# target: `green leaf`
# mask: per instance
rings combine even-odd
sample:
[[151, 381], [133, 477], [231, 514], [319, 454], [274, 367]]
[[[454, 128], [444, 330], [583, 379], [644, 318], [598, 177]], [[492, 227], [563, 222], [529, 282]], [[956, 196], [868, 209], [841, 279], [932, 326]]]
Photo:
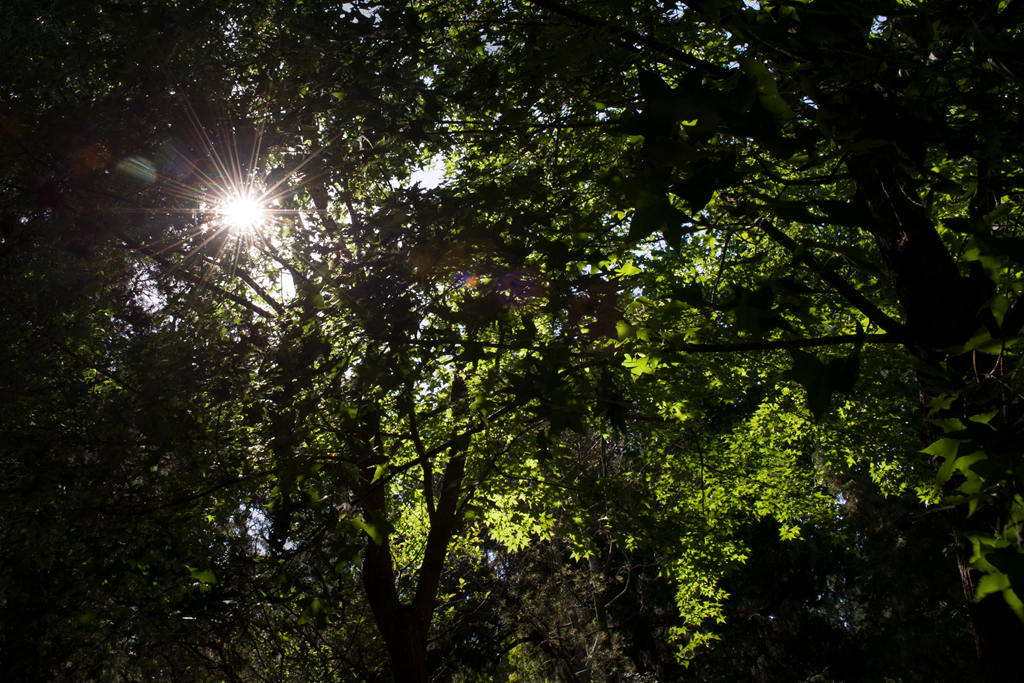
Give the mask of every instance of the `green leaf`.
[[956, 400], [958, 396], [957, 394], [943, 394], [931, 398], [928, 402], [928, 416], [930, 417], [941, 411], [948, 410]]
[[985, 556], [986, 560], [1007, 577], [1009, 586], [1019, 593], [1024, 591], [1024, 555], [1017, 547], [1005, 547], [990, 552]]
[[326, 607], [325, 602], [318, 597], [306, 598], [298, 623], [300, 625], [313, 621], [317, 626], [322, 627], [326, 625]]
[[994, 410], [989, 412], [977, 414], [969, 417], [968, 419], [973, 422], [985, 425], [988, 425], [995, 416], [999, 414], [1000, 410]]
[[960, 444], [958, 440], [946, 438], [941, 438], [920, 451], [942, 461], [941, 465], [936, 476], [937, 480], [940, 484], [945, 483], [952, 475], [954, 470], [956, 457]]
[[959, 447], [960, 442], [954, 439], [944, 438], [940, 438], [925, 448], [920, 452], [942, 459], [947, 459], [955, 456]]
[[350, 525], [356, 529], [364, 532], [378, 546], [382, 544], [384, 539], [384, 533], [380, 525], [367, 522], [365, 520], [357, 518], [352, 518], [347, 520]]
[[619, 278], [633, 276], [641, 273], [642, 271], [634, 265], [632, 261], [629, 261], [618, 267], [616, 275]]
[[741, 68], [756, 79], [758, 90], [758, 98], [761, 106], [779, 120], [789, 120], [795, 117], [795, 114], [779, 93], [776, 80], [766, 65], [759, 61], [751, 59], [741, 61]]
[[825, 364], [813, 355], [798, 349], [791, 349], [792, 366], [787, 376], [798, 383], [805, 389], [808, 407], [815, 419], [821, 419], [828, 410], [831, 398], [836, 393], [849, 394], [853, 389], [859, 375], [859, 348], [846, 358], [832, 358]]
[[975, 594], [975, 600], [978, 601], [993, 593], [1002, 591], [1010, 587], [1009, 579], [1004, 573], [987, 573], [981, 576], [978, 582]]
[[199, 569], [191, 567], [186, 567], [188, 570], [192, 578], [204, 585], [212, 585], [217, 583], [217, 577], [211, 569]]

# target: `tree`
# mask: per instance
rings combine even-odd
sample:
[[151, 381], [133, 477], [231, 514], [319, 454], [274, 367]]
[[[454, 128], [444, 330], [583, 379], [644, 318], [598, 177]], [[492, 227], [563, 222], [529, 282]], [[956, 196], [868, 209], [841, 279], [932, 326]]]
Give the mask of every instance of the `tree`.
[[[173, 677], [179, 664], [231, 675], [428, 679], [433, 619], [460, 624], [459, 607], [437, 611], [458, 567], [486, 576], [487, 535], [510, 548], [562, 530], [555, 548], [600, 562], [595, 539], [654, 555], [675, 586], [684, 650], [714, 641], [705, 624], [722, 615], [726, 580], [772, 517], [787, 537], [836, 515], [827, 478], [852, 461], [889, 486], [918, 486], [924, 499], [952, 503], [960, 565], [982, 658], [994, 677], [1019, 638], [1019, 453], [1015, 341], [1019, 335], [1016, 143], [998, 132], [1017, 118], [1017, 3], [971, 10], [978, 23], [961, 22], [958, 3], [708, 3], [627, 5], [538, 1], [526, 3], [240, 3], [101, 5], [92, 13], [15, 3], [10, 13], [31, 30], [11, 41], [3, 196], [5, 289], [22, 298], [10, 311], [10, 346], [23, 354], [6, 379], [10, 397], [37, 383], [46, 390], [10, 400], [5, 433], [36, 423], [62, 437], [8, 442], [9, 480], [21, 520], [41, 509], [65, 510], [43, 526], [54, 540], [77, 527], [56, 491], [75, 481], [89, 509], [106, 495], [141, 534], [121, 521], [89, 530], [73, 558], [129, 535], [137, 544], [110, 557], [170, 569], [154, 584], [105, 589], [98, 558], [53, 589], [57, 605], [71, 584], [137, 606], [152, 590], [202, 610], [204, 628], [231, 624], [230, 646], [164, 626], [152, 614], [100, 640], [188, 643], [189, 659], [138, 665], [134, 671]], [[612, 477], [581, 467], [567, 430], [624, 443]], [[60, 339], [60, 316], [69, 316], [76, 363], [40, 364], [29, 333]], [[43, 273], [59, 292], [82, 290], [95, 298], [59, 296], [54, 321], [37, 322], [36, 293], [17, 278]], [[339, 655], [371, 613], [388, 662]], [[921, 401], [917, 419], [884, 436], [867, 422], [909, 399]], [[255, 194], [267, 203], [263, 219], [230, 220], [226, 203]], [[411, 172], [440, 158], [449, 180], [431, 189], [411, 182]], [[124, 470], [115, 482], [65, 458], [71, 450]], [[142, 26], [168, 37], [167, 52], [119, 40]], [[908, 433], [917, 430], [938, 462], [904, 452]], [[40, 557], [27, 548], [4, 567], [29, 576]], [[865, 467], [851, 435], [885, 452]], [[587, 482], [573, 498], [562, 485], [573, 475]], [[45, 267], [56, 244], [67, 267]], [[576, 510], [556, 524], [545, 509]], [[34, 596], [5, 603], [25, 613]], [[87, 401], [68, 398], [85, 381]], [[90, 433], [90, 415], [110, 434]], [[611, 522], [593, 526], [599, 508]]]
[[[93, 240], [142, 277], [132, 305], [153, 308], [124, 332], [132, 342], [151, 334], [172, 340], [185, 329], [193, 342], [227, 350], [233, 366], [220, 368], [190, 356], [168, 364], [176, 372], [211, 371], [199, 384], [213, 397], [182, 396], [182, 408], [192, 421], [213, 410], [214, 442], [200, 459], [187, 463], [192, 479], [179, 481], [183, 500], [217, 511], [218, 533], [237, 536], [249, 561], [303, 555], [314, 585], [361, 563], [362, 589], [387, 648], [392, 676], [400, 680], [426, 680], [428, 635], [448, 546], [474, 504], [473, 490], [493, 476], [498, 460], [530, 453], [529, 430], [551, 426], [556, 401], [561, 427], [585, 413], [587, 360], [569, 362], [574, 337], [559, 334], [544, 313], [541, 270], [522, 258], [534, 248], [519, 242], [446, 246], [453, 236], [480, 231], [492, 218], [455, 193], [395, 188], [392, 182], [433, 150], [421, 150], [405, 126], [429, 101], [408, 107], [427, 86], [414, 19], [406, 10], [354, 5], [301, 12], [253, 4], [227, 11], [212, 4], [196, 11], [217, 17], [216, 27], [245, 57], [242, 64], [223, 51], [206, 56], [194, 81], [181, 69], [139, 89], [140, 124], [149, 129], [127, 150], [111, 151], [104, 138], [125, 121], [123, 111], [104, 112], [81, 169], [48, 168], [46, 206], [11, 206], [11, 220], [22, 225], [40, 224], [49, 234], [95, 225]], [[229, 221], [215, 218], [222, 192], [241, 192], [258, 178], [259, 191], [274, 194], [275, 232], [237, 235]], [[50, 101], [53, 120], [29, 116], [27, 102], [11, 113], [20, 139], [45, 151], [20, 155], [15, 173], [27, 175], [34, 161], [55, 153], [44, 133], [61, 120]], [[232, 557], [207, 540], [210, 557], [188, 570], [210, 596], [230, 583]], [[75, 43], [82, 73], [113, 68], [123, 56]], [[191, 10], [158, 6], [140, 9], [133, 19], [167, 27], [190, 19]], [[38, 22], [64, 39], [79, 37], [89, 21], [74, 14], [40, 17]], [[157, 402], [143, 395], [144, 439], [169, 430], [170, 413], [155, 414]], [[109, 82], [73, 81], [66, 90], [88, 111]], [[302, 598], [312, 619], [333, 615], [330, 586]], [[309, 34], [335, 46], [331, 65], [320, 65], [311, 50], [293, 48]], [[326, 568], [307, 564], [314, 544], [324, 544], [337, 554]], [[98, 29], [113, 32], [124, 14], [114, 6], [102, 8]], [[209, 48], [208, 36], [190, 36], [183, 50], [196, 55]], [[342, 528], [359, 528], [365, 540], [357, 556]], [[9, 247], [33, 254], [46, 248], [30, 237]], [[186, 444], [161, 444], [173, 460], [196, 438], [186, 432]], [[284, 594], [306, 593], [309, 581], [293, 577]], [[158, 510], [175, 504], [143, 483]], [[15, 82], [28, 87], [57, 76], [46, 73]], [[155, 103], [170, 100], [176, 115], [157, 115]], [[508, 334], [523, 344], [524, 353], [508, 353]], [[215, 108], [200, 101], [212, 92], [224, 98]], [[200, 197], [181, 212], [184, 189]], [[104, 359], [99, 363], [126, 372], [125, 362]], [[144, 379], [158, 387], [167, 379], [150, 372]], [[280, 115], [275, 103], [292, 100], [296, 105]], [[159, 344], [153, 353], [170, 361], [168, 346]], [[213, 475], [225, 452], [234, 458]], [[294, 282], [294, 296], [279, 282]], [[260, 150], [248, 158], [237, 150]]]
[[[629, 323], [651, 338], [637, 343], [632, 362], [642, 369], [672, 361], [681, 353], [791, 349], [790, 379], [804, 386], [811, 412], [824, 418], [833, 395], [851, 390], [863, 343], [899, 344], [922, 389], [922, 435], [938, 465], [937, 484], [957, 506], [953, 522], [980, 655], [992, 678], [1012, 671], [1012, 644], [1021, 638], [1020, 604], [1011, 578], [1019, 573], [1019, 454], [1008, 445], [1019, 441], [1013, 345], [1019, 329], [1016, 199], [1020, 151], [996, 132], [1017, 118], [1016, 46], [1020, 33], [1016, 7], [990, 4], [963, 23], [964, 5], [949, 3], [686, 3], [681, 7], [544, 2], [531, 3], [546, 21], [519, 25], [519, 7], [495, 6], [479, 15], [501, 29], [512, 54], [528, 43], [532, 59], [504, 62], [501, 89], [514, 92], [544, 58], [557, 65], [549, 91], [568, 90], [559, 100], [575, 124], [599, 126], [619, 140], [618, 159], [595, 172], [614, 195], [635, 267], [651, 274], [643, 291], [653, 303], [638, 309]], [[805, 349], [846, 345], [824, 360]], [[641, 264], [637, 248], [652, 255]]]

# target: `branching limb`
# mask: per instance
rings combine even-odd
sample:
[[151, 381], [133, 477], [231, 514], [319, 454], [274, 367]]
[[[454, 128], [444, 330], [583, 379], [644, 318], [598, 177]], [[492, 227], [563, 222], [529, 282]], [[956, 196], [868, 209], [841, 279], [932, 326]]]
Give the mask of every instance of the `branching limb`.
[[[253, 277], [243, 270], [236, 268], [233, 274], [241, 280], [248, 286], [266, 303], [279, 315], [285, 314], [285, 307], [271, 295], [262, 286], [257, 283]], [[207, 263], [220, 267], [215, 261], [207, 259]]]
[[624, 48], [634, 52], [640, 52], [644, 49], [714, 76], [723, 77], [729, 75], [729, 71], [717, 65], [707, 62], [648, 36], [629, 29], [625, 29], [610, 22], [581, 13], [553, 0], [530, 0], [533, 4], [566, 18], [583, 27], [601, 30], [614, 36], [617, 43]]
[[890, 344], [899, 344], [903, 341], [900, 336], [891, 334], [870, 334], [864, 335], [848, 334], [846, 335], [833, 335], [814, 338], [767, 340], [744, 342], [716, 343], [667, 343], [666, 348], [671, 352], [682, 353], [725, 353], [751, 351], [766, 351], [863, 343]]
[[814, 256], [770, 221], [760, 217], [755, 221], [755, 225], [763, 230], [771, 239], [791, 253], [865, 315], [873, 323], [890, 335], [902, 338], [905, 332], [904, 326], [877, 307], [847, 281], [833, 271], [822, 266]]
[[215, 293], [239, 305], [256, 314], [269, 319], [274, 319], [275, 315], [250, 301], [200, 277], [182, 268], [177, 267], [164, 257], [120, 231], [116, 231], [115, 235], [125, 243], [129, 248], [145, 255], [163, 267], [166, 272], [192, 284], [196, 285]]
[[426, 451], [420, 437], [416, 417], [414, 403], [411, 396], [407, 396], [407, 404], [406, 409], [410, 427], [410, 433], [423, 473], [422, 481], [423, 491], [429, 517], [433, 520], [435, 513], [435, 505], [433, 489], [434, 479], [431, 460]]

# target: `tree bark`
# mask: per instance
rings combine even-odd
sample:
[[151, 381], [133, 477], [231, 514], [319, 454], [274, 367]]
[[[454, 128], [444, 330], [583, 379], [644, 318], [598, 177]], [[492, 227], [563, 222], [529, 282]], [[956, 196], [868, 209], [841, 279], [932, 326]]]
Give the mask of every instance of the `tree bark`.
[[1024, 642], [1024, 625], [1007, 606], [1001, 595], [992, 594], [979, 601], [974, 600], [978, 580], [981, 574], [970, 567], [971, 545], [959, 530], [970, 526], [962, 510], [953, 510], [952, 518], [956, 556], [968, 611], [974, 631], [976, 652], [981, 669], [982, 680], [997, 683], [1012, 683], [1022, 680], [1018, 652]]
[[[992, 282], [962, 275], [953, 257], [943, 243], [913, 185], [896, 161], [883, 154], [869, 155], [850, 154], [846, 162], [860, 195], [874, 220], [867, 228], [875, 239], [904, 312], [909, 337], [908, 350], [913, 354], [934, 359], [943, 358], [946, 349], [965, 343], [983, 323], [980, 312], [991, 294]], [[951, 514], [954, 546], [983, 681], [1020, 681], [1018, 649], [1024, 644], [1024, 625], [999, 595], [991, 595], [980, 601], [974, 600], [979, 572], [970, 568], [972, 550], [965, 537], [968, 532], [989, 526], [995, 528], [997, 520], [983, 518], [997, 515], [996, 510], [978, 511], [970, 520], [962, 506]], [[947, 367], [962, 378], [963, 387], [979, 379], [975, 359], [963, 356], [948, 358]], [[989, 405], [965, 406], [966, 414], [979, 413], [992, 409]], [[924, 411], [931, 397], [926, 388], [921, 394]], [[919, 377], [923, 387], [927, 386], [926, 378]], [[1012, 423], [999, 429], [1013, 429]]]
[[397, 593], [389, 540], [385, 534], [380, 545], [371, 539], [367, 541], [362, 574], [363, 582], [375, 621], [387, 648], [392, 676], [396, 682], [422, 683], [429, 680], [426, 652], [429, 617], [425, 620], [419, 619], [410, 606], [402, 604]]
[[846, 161], [860, 196], [874, 220], [867, 228], [875, 239], [904, 312], [911, 345], [923, 350], [938, 350], [964, 343], [978, 327], [978, 310], [989, 296], [983, 284], [963, 277], [955, 261], [940, 238], [910, 179], [901, 169], [897, 160], [884, 154], [868, 155], [850, 154]]
[[[452, 455], [445, 469], [440, 495], [430, 515], [430, 527], [416, 591], [411, 603], [405, 605], [398, 595], [388, 533], [382, 529], [380, 543], [370, 538], [366, 542], [362, 576], [369, 604], [389, 655], [392, 676], [397, 683], [424, 683], [430, 680], [431, 671], [428, 660], [428, 635], [448, 546], [461, 518], [459, 506], [465, 472], [465, 452], [457, 452]], [[386, 488], [378, 483], [363, 487], [360, 497], [368, 521], [385, 518]]]

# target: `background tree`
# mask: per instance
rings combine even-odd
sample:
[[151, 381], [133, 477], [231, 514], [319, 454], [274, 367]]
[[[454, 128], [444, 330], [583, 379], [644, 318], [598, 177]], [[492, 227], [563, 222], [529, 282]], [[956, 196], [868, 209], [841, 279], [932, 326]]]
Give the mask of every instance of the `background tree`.
[[[812, 413], [825, 416], [831, 395], [851, 389], [857, 353], [824, 360], [800, 349], [866, 340], [858, 330], [878, 331], [876, 341], [901, 343], [924, 391], [922, 434], [927, 444], [948, 431], [927, 450], [939, 460], [938, 481], [962, 507], [954, 524], [966, 595], [982, 599], [971, 607], [979, 649], [992, 677], [1012, 670], [1011, 643], [1020, 639], [1019, 602], [1011, 587], [1018, 570], [1019, 456], [1003, 446], [1017, 440], [1011, 347], [1019, 326], [1012, 310], [1017, 293], [1015, 198], [1018, 152], [1012, 145], [995, 147], [999, 130], [1017, 117], [1013, 51], [1020, 24], [1013, 9], [992, 3], [970, 23], [956, 20], [968, 9], [956, 3], [886, 4], [686, 3], [684, 7], [535, 2], [546, 21], [518, 23], [519, 9], [485, 8], [480, 19], [508, 35], [529, 36], [533, 59], [501, 62], [507, 90], [546, 58], [557, 65], [555, 80], [575, 96], [561, 99], [567, 110], [621, 137], [619, 159], [598, 173], [622, 210], [622, 233], [633, 250], [646, 243], [656, 257], [638, 266], [660, 277], [684, 308], [697, 311], [668, 335], [663, 325], [674, 309], [628, 321], [656, 339], [629, 361], [644, 369], [682, 352], [791, 348], [791, 378], [804, 386]], [[673, 305], [665, 289], [646, 291], [652, 301]], [[994, 124], [985, 134], [974, 128], [982, 118]]]

